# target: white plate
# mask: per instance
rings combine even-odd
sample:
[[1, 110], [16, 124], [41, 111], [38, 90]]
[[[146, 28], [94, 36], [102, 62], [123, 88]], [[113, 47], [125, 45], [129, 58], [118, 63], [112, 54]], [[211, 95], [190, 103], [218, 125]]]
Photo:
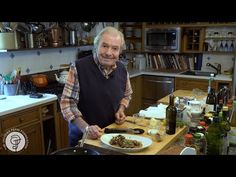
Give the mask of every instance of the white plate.
[[[100, 139], [102, 142], [103, 143], [108, 146], [117, 150], [125, 152], [135, 152], [140, 151], [148, 147], [152, 144], [152, 140], [148, 138], [136, 135], [126, 134], [120, 134], [113, 133], [109, 134], [106, 134], [102, 135]], [[136, 148], [123, 148], [116, 146], [114, 146], [109, 143], [112, 138], [116, 136], [118, 136], [119, 135], [123, 135], [126, 139], [135, 140], [136, 140], [142, 143], [142, 147]]]

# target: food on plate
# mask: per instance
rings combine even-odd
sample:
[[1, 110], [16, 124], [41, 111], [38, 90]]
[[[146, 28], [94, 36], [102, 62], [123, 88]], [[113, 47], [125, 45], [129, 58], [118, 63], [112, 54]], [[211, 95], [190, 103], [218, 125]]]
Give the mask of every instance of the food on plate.
[[112, 139], [108, 142], [112, 145], [118, 146], [122, 148], [139, 148], [143, 146], [141, 142], [140, 141], [128, 139], [123, 136], [124, 135], [119, 135], [112, 137]]

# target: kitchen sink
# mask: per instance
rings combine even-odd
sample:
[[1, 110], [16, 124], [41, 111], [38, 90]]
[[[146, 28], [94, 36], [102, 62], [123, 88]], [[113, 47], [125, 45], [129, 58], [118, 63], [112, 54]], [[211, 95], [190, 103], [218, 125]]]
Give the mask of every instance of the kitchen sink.
[[185, 71], [179, 74], [183, 75], [187, 75], [202, 76], [209, 76], [210, 78], [210, 74], [214, 74], [214, 78], [217, 74], [218, 73], [203, 71], [192, 71], [188, 70], [190, 71]]

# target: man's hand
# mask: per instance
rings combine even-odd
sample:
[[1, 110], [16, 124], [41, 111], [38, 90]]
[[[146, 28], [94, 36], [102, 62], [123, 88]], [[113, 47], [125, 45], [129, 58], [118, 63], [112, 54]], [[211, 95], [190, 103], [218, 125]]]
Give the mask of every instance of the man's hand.
[[115, 113], [116, 121], [115, 122], [120, 125], [121, 123], [122, 125], [125, 121], [126, 116], [125, 115], [124, 111], [125, 109], [124, 105], [120, 105], [119, 110]]
[[102, 130], [99, 126], [95, 125], [92, 125], [88, 127], [88, 138], [92, 139], [96, 139], [99, 138], [102, 134]]

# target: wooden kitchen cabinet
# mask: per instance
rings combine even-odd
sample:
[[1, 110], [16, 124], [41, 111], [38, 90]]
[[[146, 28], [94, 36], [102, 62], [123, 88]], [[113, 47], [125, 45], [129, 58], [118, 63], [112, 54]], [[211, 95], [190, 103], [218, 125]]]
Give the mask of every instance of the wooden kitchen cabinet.
[[[203, 90], [205, 92], [207, 92], [208, 88], [208, 80], [204, 79], [200, 79], [186, 78], [181, 78], [177, 77], [175, 80], [175, 90], [192, 90], [196, 88]], [[216, 92], [220, 90], [222, 87], [227, 86], [229, 88], [233, 87], [232, 86], [232, 82], [231, 81], [227, 81], [215, 80], [212, 83], [212, 88], [214, 88]]]
[[3, 145], [2, 141], [3, 143], [3, 139], [0, 135], [0, 154], [4, 154], [5, 151]]
[[57, 118], [59, 125], [58, 123], [59, 127], [60, 137], [58, 138], [60, 138], [59, 142], [60, 140], [60, 144], [58, 148], [59, 149], [60, 149], [64, 148], [69, 147], [69, 143], [68, 130], [68, 122], [66, 120], [65, 121], [61, 112], [57, 112]]
[[139, 77], [134, 77], [130, 79], [131, 85], [133, 91], [132, 98], [130, 102], [129, 106], [126, 111], [126, 115], [129, 116], [127, 115], [132, 115], [139, 112], [140, 109], [141, 111], [142, 105], [142, 76], [137, 76]]
[[[35, 107], [27, 109], [10, 114], [2, 117], [0, 122], [1, 122], [2, 131], [1, 132], [3, 138], [5, 134], [5, 133], [14, 129], [21, 130], [27, 135], [26, 139], [28, 143], [28, 144], [27, 148], [17, 154], [43, 154], [44, 153], [44, 149], [42, 135], [40, 118], [40, 111], [39, 107]], [[15, 154], [17, 153], [12, 152], [8, 151], [3, 148], [2, 153], [5, 154]]]
[[0, 139], [2, 143], [5, 136], [7, 132], [16, 129], [25, 133], [27, 137], [26, 137], [28, 144], [26, 148], [21, 151], [17, 153], [11, 152], [7, 150], [6, 151], [2, 144], [0, 147], [0, 154], [34, 154], [38, 155], [47, 154], [58, 149], [60, 143], [59, 138], [59, 132], [56, 127], [58, 127], [56, 118], [57, 118], [56, 112], [57, 108], [57, 101], [54, 101], [43, 104], [12, 113], [0, 117]]
[[184, 53], [198, 53], [203, 52], [203, 48], [205, 33], [205, 28], [199, 27], [200, 28], [195, 27], [191, 28], [189, 27], [185, 27], [187, 28], [183, 28], [182, 39], [183, 43], [182, 44], [182, 48]]
[[27, 147], [23, 153], [24, 154], [42, 154], [44, 153], [43, 148], [42, 132], [41, 128], [41, 124], [39, 123], [35, 123], [28, 126], [20, 128], [27, 134], [28, 140], [29, 143]]
[[[205, 92], [207, 92], [208, 88], [208, 80], [202, 79], [186, 78], [181, 78], [177, 77], [175, 80], [175, 90], [192, 90], [197, 88], [203, 90]], [[214, 80], [212, 83], [212, 86], [215, 90], [216, 88], [216, 83]]]

